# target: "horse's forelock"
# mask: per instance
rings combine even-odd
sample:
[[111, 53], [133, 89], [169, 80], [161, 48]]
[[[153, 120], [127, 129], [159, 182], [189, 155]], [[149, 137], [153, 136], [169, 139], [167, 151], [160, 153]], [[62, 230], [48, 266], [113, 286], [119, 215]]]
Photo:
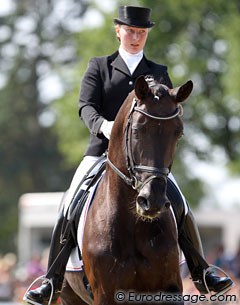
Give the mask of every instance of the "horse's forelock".
[[166, 97], [170, 95], [169, 93], [169, 89], [166, 85], [162, 84], [160, 84], [155, 88], [154, 93], [154, 95], [156, 95], [160, 97]]
[[157, 82], [156, 84], [156, 81], [152, 75], [147, 75], [146, 74], [145, 79], [149, 87], [153, 87], [156, 86]]

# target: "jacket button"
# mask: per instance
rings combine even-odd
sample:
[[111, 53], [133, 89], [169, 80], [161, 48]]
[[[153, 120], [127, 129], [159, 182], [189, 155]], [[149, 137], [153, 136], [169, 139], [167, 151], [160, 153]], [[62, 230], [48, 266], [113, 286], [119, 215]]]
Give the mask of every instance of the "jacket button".
[[133, 85], [133, 81], [129, 81], [129, 84], [130, 86]]

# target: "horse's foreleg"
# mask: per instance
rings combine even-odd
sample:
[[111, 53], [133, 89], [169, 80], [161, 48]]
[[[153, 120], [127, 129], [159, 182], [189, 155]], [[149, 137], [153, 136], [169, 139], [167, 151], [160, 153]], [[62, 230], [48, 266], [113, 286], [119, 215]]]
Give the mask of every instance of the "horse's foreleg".
[[89, 305], [83, 301], [73, 290], [66, 279], [64, 279], [61, 295], [61, 304], [64, 305]]

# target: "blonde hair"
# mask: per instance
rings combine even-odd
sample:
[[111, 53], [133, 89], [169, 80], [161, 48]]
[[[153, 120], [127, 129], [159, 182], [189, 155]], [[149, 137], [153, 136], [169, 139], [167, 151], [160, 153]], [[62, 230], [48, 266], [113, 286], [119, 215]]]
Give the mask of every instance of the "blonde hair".
[[121, 25], [119, 24], [114, 24], [115, 31], [116, 33], [116, 37], [119, 42], [120, 42], [120, 38], [117, 33], [117, 29], [121, 27]]

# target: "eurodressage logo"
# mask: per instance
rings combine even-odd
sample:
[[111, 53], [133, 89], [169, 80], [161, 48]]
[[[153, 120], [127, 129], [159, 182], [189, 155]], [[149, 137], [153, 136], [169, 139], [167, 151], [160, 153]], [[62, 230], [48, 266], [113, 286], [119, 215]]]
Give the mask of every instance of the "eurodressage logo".
[[196, 295], [198, 294], [192, 295], [188, 294], [184, 295], [178, 294], [174, 294], [159, 292], [154, 294], [148, 293], [140, 293], [133, 291], [117, 291], [115, 294], [115, 301], [118, 303], [132, 303], [132, 302], [141, 304], [142, 303], [154, 303], [159, 304], [157, 303], [180, 302], [186, 302], [194, 304], [194, 303], [211, 301], [212, 302], [218, 302], [233, 303], [237, 304], [237, 295], [217, 295], [219, 296], [213, 295], [209, 296], [203, 295]]

